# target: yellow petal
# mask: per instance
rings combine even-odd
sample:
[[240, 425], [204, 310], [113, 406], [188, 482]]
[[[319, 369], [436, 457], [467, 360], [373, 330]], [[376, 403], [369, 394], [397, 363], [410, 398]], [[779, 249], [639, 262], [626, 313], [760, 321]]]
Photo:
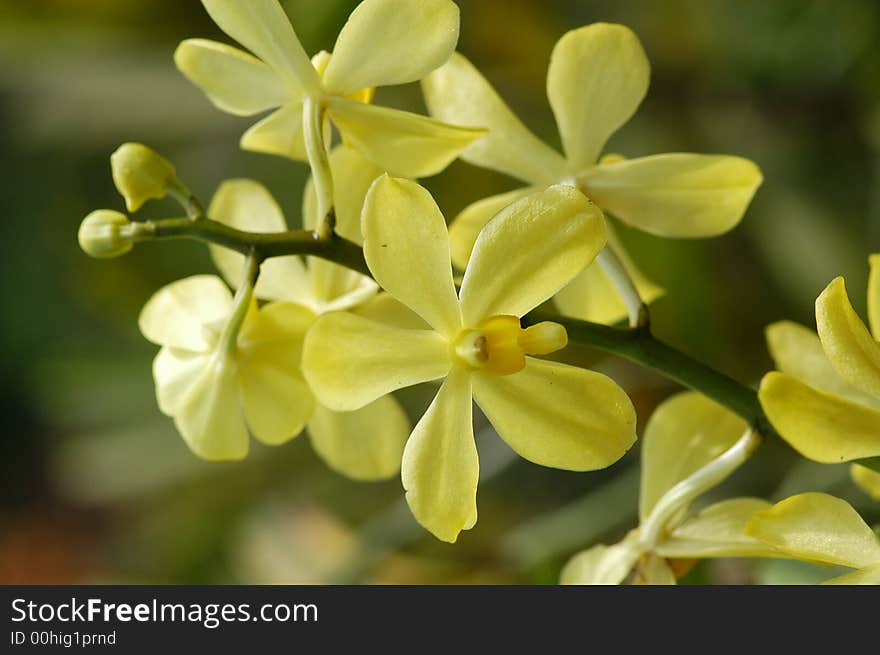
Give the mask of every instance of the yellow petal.
[[631, 30], [621, 25], [597, 23], [567, 33], [559, 41], [552, 52], [547, 81], [547, 92], [570, 164], [577, 170], [595, 163], [609, 137], [633, 115], [647, 92], [650, 74], [650, 66], [639, 40]]
[[[280, 208], [268, 190], [258, 182], [245, 179], [227, 180], [218, 188], [209, 207], [208, 214], [212, 219], [239, 230], [261, 233], [281, 232], [288, 229]], [[310, 305], [312, 301], [309, 278], [301, 259], [296, 256], [270, 258], [263, 262], [255, 290], [256, 297], [271, 300], [284, 300]], [[211, 245], [210, 250], [215, 264], [229, 284], [235, 289], [241, 281], [245, 259], [243, 255], [221, 246]]]
[[470, 529], [477, 521], [476, 495], [479, 473], [479, 462], [473, 432], [470, 372], [456, 366], [449, 374], [427, 411], [414, 429], [405, 447], [402, 463], [402, 479], [407, 501], [416, 520], [440, 540], [454, 543], [460, 531]]
[[745, 557], [781, 557], [781, 553], [759, 540], [745, 534], [745, 526], [756, 512], [768, 509], [772, 504], [759, 498], [736, 498], [714, 504], [704, 509], [695, 516], [673, 530], [669, 536], [655, 548], [657, 553], [668, 558]]
[[634, 540], [625, 540], [612, 546], [598, 545], [577, 554], [565, 565], [560, 576], [560, 584], [567, 585], [618, 585], [624, 581], [641, 555], [641, 551]]
[[480, 232], [487, 223], [499, 212], [516, 201], [533, 193], [544, 190], [538, 187], [525, 187], [510, 192], [489, 197], [474, 203], [465, 208], [453, 221], [449, 227], [449, 236], [452, 261], [457, 268], [465, 270]]
[[180, 71], [206, 94], [213, 104], [221, 110], [235, 115], [248, 116], [285, 104], [293, 99], [293, 91], [264, 63], [245, 52], [218, 42], [201, 39], [187, 39], [180, 44], [174, 54], [175, 63]]
[[410, 178], [419, 178], [433, 175], [443, 170], [471, 143], [486, 132], [481, 129], [453, 126], [416, 114], [399, 110], [360, 103], [337, 96], [328, 98], [328, 110], [344, 141], [389, 174]]
[[249, 0], [245, 3], [238, 0], [202, 0], [203, 5], [216, 24], [228, 35], [246, 47], [268, 64], [276, 73], [283, 77], [292, 90], [315, 96], [320, 93], [320, 83], [317, 73], [305, 52], [278, 0]]
[[371, 278], [352, 271], [344, 267], [327, 262], [318, 258], [309, 258], [309, 273], [314, 301], [313, 308], [316, 313], [325, 313], [333, 311], [345, 311], [366, 301], [378, 292], [379, 287]]
[[392, 327], [347, 313], [338, 312], [320, 316], [307, 335], [304, 347], [302, 369], [313, 391], [321, 403], [337, 411], [353, 411], [394, 390], [443, 377], [449, 371], [450, 363], [447, 343], [437, 332], [426, 330], [411, 330]]
[[650, 553], [638, 565], [636, 576], [633, 583], [640, 585], [677, 585], [675, 574], [666, 559]]
[[142, 333], [149, 341], [160, 345], [202, 352], [212, 349], [217, 333], [204, 329], [226, 319], [232, 308], [232, 294], [218, 277], [210, 275], [197, 275], [174, 282], [164, 287], [154, 294], [144, 307], [139, 317], [139, 327]]
[[307, 161], [308, 157], [306, 150], [302, 128], [302, 105], [298, 103], [290, 103], [270, 114], [247, 130], [241, 138], [240, 145], [244, 150], [287, 157], [299, 161]]
[[858, 568], [880, 564], [880, 539], [849, 504], [843, 500], [824, 493], [805, 493], [787, 498], [769, 509], [756, 513], [749, 522], [746, 529], [747, 534], [763, 541], [796, 558]]
[[525, 369], [512, 375], [498, 376], [475, 374], [473, 380], [474, 398], [502, 438], [521, 456], [537, 464], [568, 470], [583, 471], [605, 468], [623, 456], [634, 443], [636, 418], [630, 399], [614, 381], [599, 373], [550, 361], [527, 358]]
[[818, 391], [783, 373], [771, 372], [763, 378], [759, 392], [759, 399], [766, 415], [780, 435], [801, 454], [812, 460], [825, 463], [836, 463], [880, 455], [880, 411], [850, 401], [839, 397]]
[[873, 338], [850, 304], [842, 277], [838, 277], [828, 285], [816, 301], [816, 316], [818, 332], [824, 351], [836, 370], [845, 380], [859, 389], [876, 397], [880, 395], [880, 345]]
[[211, 356], [211, 352], [197, 352], [164, 346], [160, 350], [153, 362], [153, 375], [156, 386], [156, 394], [159, 408], [166, 415], [173, 416], [180, 407], [187, 391], [205, 368], [208, 360]]
[[823, 584], [834, 585], [880, 585], [880, 565], [869, 567], [832, 578], [821, 583]]
[[247, 424], [254, 436], [264, 444], [273, 446], [283, 444], [299, 434], [313, 414], [314, 408], [314, 400], [311, 391], [298, 370], [285, 369], [271, 359], [251, 360], [240, 369], [240, 385]]
[[873, 254], [869, 258], [870, 271], [868, 281], [867, 302], [869, 323], [872, 334], [876, 340], [880, 337], [880, 254]]
[[825, 354], [818, 336], [814, 331], [791, 321], [781, 321], [768, 326], [765, 332], [770, 353], [778, 369], [806, 383], [817, 390], [840, 396], [861, 404], [871, 405], [880, 410], [880, 399], [863, 392], [847, 382], [839, 375]]
[[585, 171], [578, 179], [585, 193], [601, 207], [631, 226], [659, 236], [693, 238], [719, 235], [732, 229], [741, 219], [762, 179], [761, 172], [752, 161], [733, 156], [672, 153], [633, 159], [595, 166]]
[[851, 476], [854, 482], [874, 500], [880, 501], [880, 473], [867, 467], [857, 464], [852, 464], [850, 470]]
[[662, 496], [675, 485], [706, 465], [732, 446], [747, 431], [747, 423], [718, 404], [695, 392], [685, 392], [676, 395], [662, 403], [653, 413], [645, 428], [641, 451], [642, 471], [639, 507], [640, 518], [644, 521]]
[[[601, 265], [593, 263], [580, 273], [566, 286], [555, 295], [554, 300], [561, 313], [584, 320], [606, 324], [613, 324], [627, 317], [628, 311], [617, 289], [605, 272]], [[612, 246], [634, 283], [643, 302], [648, 304], [665, 294], [664, 290], [646, 278], [629, 256], [612, 229], [610, 224], [606, 223], [607, 243]]]
[[280, 445], [300, 433], [314, 411], [314, 398], [300, 371], [304, 335], [314, 320], [314, 315], [308, 310], [292, 303], [273, 303], [249, 315], [238, 338], [237, 358], [239, 366], [239, 379], [246, 421], [255, 437], [267, 445]]
[[404, 0], [364, 0], [355, 8], [339, 35], [333, 50], [333, 56], [323, 76], [324, 85], [329, 93], [344, 95], [365, 87], [396, 85], [417, 81], [447, 61], [455, 49], [459, 34], [459, 8], [449, 0], [422, 0], [415, 2]]
[[368, 481], [386, 479], [396, 475], [400, 469], [403, 450], [411, 428], [409, 420], [402, 408], [392, 396], [384, 396], [354, 412], [336, 412], [318, 405], [308, 427], [313, 447], [330, 468], [353, 479]]
[[215, 353], [203, 359], [204, 366], [191, 382], [183, 394], [174, 416], [176, 426], [187, 444], [196, 455], [209, 461], [235, 460], [244, 458], [248, 452], [249, 440], [241, 409], [235, 361], [228, 357]]
[[478, 237], [462, 283], [460, 296], [465, 325], [474, 326], [484, 319], [496, 315], [511, 315], [520, 317], [552, 296], [590, 263], [605, 245], [605, 222], [600, 211], [572, 186], [558, 185], [520, 200], [503, 210], [487, 224]]
[[[362, 244], [361, 215], [366, 195], [371, 185], [384, 171], [365, 158], [354, 149], [341, 145], [333, 149], [329, 156], [330, 167], [334, 180], [341, 181], [334, 185], [334, 207], [336, 218], [335, 233], [357, 244]], [[306, 186], [303, 199], [303, 221], [305, 229], [315, 229], [318, 224], [318, 212], [313, 180], [310, 178]]]
[[430, 329], [429, 325], [415, 313], [388, 293], [384, 292], [378, 294], [350, 311], [359, 316], [400, 328], [422, 330]]
[[452, 275], [447, 228], [442, 214], [428, 191], [414, 182], [386, 176], [377, 179], [367, 195], [362, 217], [362, 230], [364, 237], [364, 254], [369, 268], [377, 282], [387, 291], [418, 314], [437, 331], [449, 338], [455, 337], [461, 328], [460, 310]]
[[447, 123], [488, 128], [488, 134], [470, 145], [461, 155], [462, 159], [476, 165], [505, 173], [531, 184], [546, 186], [558, 182], [568, 174], [567, 164], [562, 156], [535, 136], [514, 114], [482, 75], [465, 57], [456, 52], [446, 64], [429, 75], [421, 83], [427, 105], [432, 116]]

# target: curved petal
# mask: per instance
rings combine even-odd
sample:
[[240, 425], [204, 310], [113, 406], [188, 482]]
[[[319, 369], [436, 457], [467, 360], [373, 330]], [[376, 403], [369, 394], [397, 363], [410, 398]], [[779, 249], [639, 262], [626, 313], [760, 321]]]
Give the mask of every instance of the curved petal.
[[373, 279], [341, 266], [333, 264], [319, 258], [309, 258], [309, 273], [314, 300], [313, 308], [315, 312], [320, 314], [335, 311], [345, 311], [357, 306], [375, 295], [380, 289]]
[[488, 134], [472, 144], [461, 154], [461, 158], [475, 165], [505, 173], [530, 184], [546, 186], [557, 182], [568, 175], [567, 163], [561, 155], [534, 135], [513, 113], [482, 74], [463, 56], [456, 52], [446, 64], [429, 75], [421, 82], [426, 103], [432, 116], [447, 123], [488, 128]]
[[399, 404], [391, 395], [384, 396], [360, 409], [352, 412], [335, 412], [318, 404], [308, 427], [314, 449], [330, 468], [355, 480], [369, 481], [387, 479], [397, 474], [400, 469], [404, 446], [410, 433], [411, 427], [408, 417]]
[[473, 432], [470, 372], [456, 366], [450, 372], [427, 411], [414, 429], [405, 447], [402, 463], [402, 479], [407, 501], [416, 520], [440, 540], [455, 543], [460, 531], [472, 528], [477, 519], [476, 497], [479, 474], [479, 463]]
[[627, 452], [636, 440], [636, 418], [633, 406], [628, 396], [613, 380], [599, 373], [550, 361], [527, 358], [525, 369], [512, 375], [494, 376], [476, 373], [473, 379], [474, 398], [500, 436], [522, 457], [537, 464], [566, 470], [583, 471], [605, 468], [615, 462]]
[[443, 377], [449, 371], [450, 363], [447, 342], [434, 331], [396, 328], [354, 315], [340, 312], [321, 316], [307, 334], [303, 354], [302, 369], [309, 384], [321, 403], [337, 411], [353, 411], [394, 390]]
[[377, 282], [387, 291], [418, 314], [436, 330], [449, 338], [456, 336], [461, 327], [461, 316], [452, 275], [447, 229], [444, 218], [429, 192], [414, 182], [392, 178], [386, 175], [376, 180], [367, 195], [362, 216], [362, 228], [366, 261]]
[[837, 372], [825, 354], [818, 336], [814, 331], [791, 321], [780, 321], [767, 327], [765, 332], [770, 353], [779, 370], [804, 382], [815, 389], [880, 409], [880, 399], [863, 392], [844, 380]]
[[315, 316], [306, 308], [290, 303], [272, 303], [249, 316], [238, 338], [239, 379], [246, 421], [255, 437], [267, 445], [280, 445], [300, 433], [314, 410], [313, 396], [300, 371], [303, 339]]
[[606, 242], [605, 221], [600, 211], [575, 188], [565, 185], [556, 185], [520, 200], [503, 210], [487, 224], [478, 237], [459, 292], [465, 325], [474, 326], [484, 319], [496, 315], [511, 315], [520, 317], [552, 296], [569, 282], [594, 259]]
[[286, 157], [298, 161], [308, 161], [302, 128], [302, 104], [294, 102], [285, 105], [249, 128], [242, 136], [240, 142], [240, 147], [249, 151]]
[[677, 583], [674, 571], [666, 559], [658, 556], [653, 553], [648, 553], [639, 564], [633, 584], [640, 585], [676, 585]]
[[667, 538], [656, 547], [656, 552], [664, 557], [673, 558], [743, 557], [783, 557], [782, 553], [761, 541], [745, 534], [745, 527], [755, 513], [772, 507], [770, 502], [756, 498], [736, 498], [714, 504], [704, 509], [695, 516], [673, 530]]
[[[281, 210], [270, 192], [260, 183], [245, 179], [236, 179], [223, 182], [215, 194], [208, 209], [208, 214], [212, 219], [239, 230], [261, 233], [281, 232], [288, 229]], [[308, 275], [300, 258], [296, 256], [270, 258], [262, 263], [254, 294], [259, 298], [271, 300], [286, 300], [308, 305], [312, 300]], [[241, 281], [245, 257], [235, 251], [211, 244], [210, 251], [215, 264], [231, 287], [236, 288]]]
[[340, 32], [333, 50], [333, 56], [323, 76], [324, 86], [330, 94], [345, 95], [365, 87], [397, 85], [417, 81], [447, 61], [455, 49], [459, 34], [459, 8], [449, 0], [421, 0], [417, 3], [406, 0], [364, 0], [354, 10]]
[[204, 367], [191, 380], [190, 384], [182, 395], [174, 416], [175, 424], [186, 443], [197, 456], [210, 461], [237, 460], [246, 457], [249, 446], [249, 439], [241, 409], [235, 362], [215, 353], [203, 359]]
[[538, 187], [525, 187], [513, 191], [489, 197], [474, 203], [465, 208], [453, 221], [449, 227], [449, 236], [452, 261], [457, 268], [465, 270], [480, 232], [495, 215], [516, 201], [527, 196], [542, 190]]
[[381, 292], [352, 310], [352, 313], [374, 321], [405, 329], [426, 330], [431, 328], [423, 319], [388, 293]]
[[858, 464], [852, 464], [850, 470], [851, 476], [854, 482], [866, 493], [874, 500], [880, 501], [880, 472]]
[[880, 565], [869, 567], [832, 578], [823, 582], [822, 585], [880, 585]]
[[816, 301], [816, 316], [818, 332], [825, 353], [838, 373], [847, 381], [859, 389], [876, 397], [880, 397], [880, 345], [873, 338], [850, 304], [842, 277], [838, 277], [828, 285]]
[[567, 585], [617, 585], [622, 583], [628, 576], [641, 554], [641, 550], [638, 546], [637, 541], [628, 539], [611, 546], [607, 546], [600, 544], [579, 553], [569, 560], [563, 569], [560, 576], [560, 584]]
[[676, 395], [662, 403], [653, 413], [645, 428], [641, 451], [642, 475], [640, 490], [639, 511], [641, 520], [645, 520], [663, 495], [676, 484], [685, 479], [726, 451], [741, 437], [748, 427], [746, 422], [716, 403], [695, 392], [685, 392]]
[[873, 254], [869, 256], [869, 263], [870, 269], [868, 281], [867, 298], [867, 304], [869, 323], [873, 337], [880, 340], [880, 254]]
[[277, 362], [270, 359], [251, 360], [239, 370], [239, 380], [245, 417], [248, 426], [255, 437], [264, 444], [274, 446], [282, 444], [299, 435], [313, 414], [315, 404], [311, 391], [299, 371], [282, 367]]
[[245, 2], [238, 0], [202, 0], [203, 5], [215, 23], [228, 35], [246, 47], [268, 64], [271, 68], [284, 78], [293, 89], [314, 96], [320, 93], [320, 80], [292, 27], [278, 0], [249, 0]]
[[138, 323], [142, 333], [149, 341], [160, 345], [200, 352], [211, 350], [217, 335], [207, 328], [226, 319], [232, 309], [232, 296], [229, 290], [218, 277], [211, 275], [198, 275], [179, 280], [167, 285], [154, 294], [146, 304], [140, 314]]
[[365, 104], [337, 96], [328, 98], [328, 112], [336, 125], [344, 142], [390, 174], [410, 178], [421, 178], [436, 174], [445, 169], [471, 143], [485, 134], [483, 129], [449, 125], [417, 114], [390, 108]]
[[859, 568], [880, 564], [880, 539], [851, 506], [845, 501], [827, 494], [814, 492], [801, 494], [787, 498], [768, 509], [755, 514], [746, 527], [747, 534], [763, 541], [791, 556], [802, 559]]
[[633, 159], [591, 167], [578, 178], [585, 193], [601, 207], [629, 225], [659, 236], [693, 238], [715, 236], [728, 231], [738, 224], [762, 180], [761, 172], [751, 160], [733, 156], [672, 153]]
[[568, 32], [560, 39], [552, 52], [547, 81], [547, 92], [570, 164], [577, 170], [595, 163], [609, 137], [633, 115], [647, 92], [651, 68], [637, 36], [627, 27], [615, 24], [597, 23]]
[[284, 83], [279, 76], [264, 63], [245, 52], [218, 42], [202, 39], [188, 39], [180, 43], [174, 54], [174, 60], [179, 70], [206, 94], [212, 103], [221, 110], [238, 116], [249, 116], [284, 104], [293, 100], [293, 92]]
[[[367, 192], [374, 181], [385, 172], [352, 148], [341, 145], [333, 149], [329, 156], [329, 163], [333, 178], [345, 182], [334, 185], [334, 207], [336, 218], [335, 232], [344, 238], [361, 245], [363, 241], [361, 230], [361, 215]], [[313, 181], [310, 177], [304, 191], [303, 200], [303, 224], [305, 229], [315, 229], [318, 223], [317, 203]]]
[[825, 463], [836, 463], [880, 455], [880, 411], [850, 401], [839, 397], [818, 391], [783, 373], [771, 372], [763, 378], [759, 392], [759, 399], [766, 415], [780, 435], [801, 454], [812, 460]]
[[[594, 262], [578, 275], [554, 296], [554, 301], [561, 313], [584, 320], [606, 324], [613, 324], [627, 317], [628, 311], [617, 289], [600, 265]], [[614, 248], [615, 252], [632, 279], [643, 302], [648, 304], [665, 294], [665, 290], [651, 282], [638, 268], [617, 238], [610, 225], [606, 222], [608, 244]]]
[[173, 416], [180, 407], [187, 391], [207, 365], [207, 361], [212, 356], [208, 352], [197, 352], [164, 346], [160, 350], [153, 362], [153, 375], [156, 387], [156, 394], [159, 408], [165, 415]]

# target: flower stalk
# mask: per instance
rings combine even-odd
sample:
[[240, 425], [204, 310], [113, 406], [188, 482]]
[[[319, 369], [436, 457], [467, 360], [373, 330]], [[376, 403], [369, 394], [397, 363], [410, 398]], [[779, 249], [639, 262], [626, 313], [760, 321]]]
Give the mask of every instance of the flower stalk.
[[304, 102], [303, 121], [303, 132], [307, 154], [317, 197], [319, 221], [316, 231], [320, 239], [329, 239], [333, 234], [335, 226], [335, 215], [333, 195], [333, 179], [322, 131], [325, 110], [320, 103], [311, 98], [307, 98]]
[[595, 259], [611, 281], [623, 301], [626, 308], [630, 327], [635, 328], [648, 326], [649, 320], [648, 307], [642, 299], [635, 284], [618, 255], [611, 244], [607, 244]]

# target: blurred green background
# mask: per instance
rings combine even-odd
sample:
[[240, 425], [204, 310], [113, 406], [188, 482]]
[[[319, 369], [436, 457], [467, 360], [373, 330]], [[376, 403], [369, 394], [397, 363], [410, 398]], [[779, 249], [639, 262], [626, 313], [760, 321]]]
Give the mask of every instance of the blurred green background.
[[[606, 471], [585, 475], [545, 469], [518, 459], [482, 422], [477, 425], [482, 469], [478, 524], [451, 546], [435, 541], [409, 518], [398, 479], [378, 484], [354, 483], [326, 469], [303, 436], [276, 450], [257, 446], [245, 463], [217, 465], [196, 460], [155, 405], [150, 365], [156, 350], [139, 335], [135, 319], [147, 298], [165, 282], [212, 269], [205, 247], [192, 243], [149, 244], [116, 261], [96, 261], [80, 253], [76, 243], [77, 224], [92, 208], [124, 208], [111, 182], [108, 156], [123, 141], [141, 141], [164, 153], [205, 203], [222, 179], [246, 176], [267, 183], [296, 223], [306, 166], [237, 149], [238, 136], [254, 121], [221, 114], [175, 70], [171, 56], [178, 41], [195, 36], [226, 40], [195, 0], [4, 0], [0, 5], [0, 191], [3, 202], [0, 272], [2, 295], [0, 404], [4, 422], [0, 459], [0, 583], [553, 582], [569, 554], [598, 540], [614, 540], [635, 524], [638, 473], [637, 450]], [[844, 274], [856, 308], [863, 312], [868, 255], [880, 245], [880, 6], [859, 0], [743, 2], [736, 0], [546, 0], [463, 0], [460, 46], [536, 133], [559, 146], [543, 83], [552, 46], [565, 31], [596, 21], [624, 22], [640, 35], [653, 66], [651, 90], [638, 115], [613, 138], [608, 150], [630, 156], [676, 151], [738, 154], [759, 162], [766, 179], [742, 225], [722, 238], [699, 241], [662, 240], [624, 229], [622, 236], [645, 272], [670, 292], [653, 307], [656, 334], [741, 380], [754, 383], [769, 366], [762, 327], [784, 317], [811, 324], [813, 299], [833, 276]], [[803, 490], [827, 490], [853, 501], [870, 522], [880, 519], [879, 508], [850, 484], [846, 467], [812, 465], [771, 443], [716, 494], [748, 493], [776, 499]], [[501, 176], [458, 163], [426, 183], [449, 218], [472, 201], [517, 186]], [[810, 566], [732, 561], [700, 563], [685, 582], [808, 582], [831, 574]], [[329, 49], [354, 0], [291, 0], [284, 3], [308, 52]], [[653, 408], [677, 387], [631, 365], [582, 350], [571, 352], [618, 379], [634, 395], [641, 427]], [[377, 102], [423, 112], [418, 85], [381, 90]], [[422, 411], [432, 391], [418, 388], [402, 396], [413, 416]], [[154, 201], [138, 215], [148, 218], [176, 214], [174, 205]]]

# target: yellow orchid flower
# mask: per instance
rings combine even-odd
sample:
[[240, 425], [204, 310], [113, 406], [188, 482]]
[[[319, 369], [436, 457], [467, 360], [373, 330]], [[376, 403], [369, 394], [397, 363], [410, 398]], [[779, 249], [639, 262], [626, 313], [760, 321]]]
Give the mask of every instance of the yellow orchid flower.
[[635, 440], [635, 414], [629, 398], [610, 378], [594, 372], [529, 356], [556, 352], [568, 343], [564, 327], [546, 322], [522, 330], [519, 318], [554, 294], [593, 259], [606, 242], [602, 215], [577, 189], [558, 185], [514, 203], [488, 224], [480, 235], [457, 296], [453, 280], [446, 221], [428, 192], [416, 183], [385, 176], [373, 182], [361, 214], [365, 257], [375, 279], [389, 293], [421, 317], [432, 329], [401, 329], [343, 312], [322, 315], [307, 335], [303, 355], [303, 371], [319, 401], [336, 410], [354, 410], [391, 391], [426, 381], [443, 380], [440, 390], [407, 441], [402, 464], [402, 479], [409, 505], [416, 519], [442, 541], [455, 542], [460, 531], [471, 528], [477, 520], [476, 497], [479, 466], [472, 425], [473, 397], [504, 440], [521, 456], [540, 465], [582, 471], [606, 467], [621, 457]]
[[[354, 479], [371, 480], [389, 478], [399, 471], [403, 447], [411, 427], [404, 410], [392, 396], [386, 395], [353, 412], [336, 412], [315, 401], [306, 387], [300, 391], [314, 410], [307, 418], [307, 428], [314, 450], [333, 469]], [[414, 319], [385, 294], [377, 296], [378, 287], [371, 279], [320, 259], [311, 257], [306, 265], [298, 255], [270, 259], [264, 262], [254, 293], [260, 299], [288, 302], [300, 308], [304, 318], [295, 326], [300, 343], [318, 315], [330, 311], [356, 308], [364, 315], [396, 325], [410, 325]], [[214, 219], [234, 228], [256, 232], [278, 232], [288, 229], [283, 215], [271, 194], [259, 183], [248, 180], [233, 180], [223, 183], [213, 198], [208, 214]], [[382, 172], [350, 149], [340, 148], [330, 157], [334, 175], [345, 175], [349, 183], [335, 190], [339, 234], [360, 243], [359, 209], [369, 184]], [[231, 286], [240, 280], [244, 256], [221, 247], [211, 246], [211, 252], [217, 266]], [[306, 225], [317, 221], [317, 208], [304, 213]], [[298, 360], [294, 370], [300, 375]]]
[[869, 330], [854, 311], [847, 295], [843, 278], [839, 277], [832, 281], [816, 300], [816, 317], [818, 336], [809, 329], [791, 322], [780, 322], [767, 327], [767, 337], [770, 351], [779, 371], [770, 372], [763, 378], [758, 396], [766, 415], [780, 435], [805, 457], [822, 463], [836, 463], [880, 455], [880, 344], [875, 340], [880, 334], [880, 255], [871, 255], [868, 289]]
[[[647, 57], [635, 33], [621, 25], [598, 23], [567, 32], [554, 47], [548, 71], [547, 92], [566, 154], [562, 155], [532, 134], [507, 106], [490, 84], [464, 56], [457, 54], [421, 82], [430, 113], [441, 120], [490, 128], [488, 135], [470, 145], [461, 156], [465, 161], [510, 175], [527, 183], [528, 187], [477, 202], [464, 210], [454, 221], [450, 230], [453, 261], [463, 269], [480, 229], [500, 209], [519, 198], [554, 183], [574, 184], [597, 204], [627, 224], [656, 235], [672, 237], [703, 237], [721, 234], [737, 225], [763, 177], [753, 162], [739, 157], [682, 153], [662, 154], [628, 160], [616, 155], [599, 158], [608, 138], [633, 115], [647, 92], [650, 73]], [[614, 322], [626, 315], [626, 309], [602, 269], [594, 264], [554, 299], [563, 313], [598, 322]], [[661, 295], [663, 291], [644, 278], [630, 261], [622, 261], [644, 303]]]
[[760, 499], [744, 497], [718, 502], [691, 516], [688, 509], [696, 498], [722, 482], [744, 462], [759, 443], [744, 421], [705, 397], [693, 392], [686, 392], [674, 396], [659, 406], [647, 424], [642, 442], [642, 463], [639, 508], [640, 524], [619, 543], [609, 546], [600, 544], [575, 555], [564, 567], [561, 576], [562, 584], [621, 584], [635, 571], [634, 582], [645, 584], [674, 584], [681, 564], [700, 558], [721, 557], [780, 557], [772, 547], [744, 534], [746, 524], [755, 512], [770, 507], [770, 503]]
[[182, 42], [175, 53], [175, 62], [184, 75], [202, 89], [220, 110], [247, 117], [270, 109], [276, 110], [247, 131], [240, 142], [244, 149], [308, 160], [304, 135], [310, 108], [326, 112], [346, 142], [384, 170], [410, 177], [430, 176], [442, 170], [484, 130], [455, 127], [412, 113], [365, 104], [372, 97], [371, 87], [415, 82], [445, 62], [455, 49], [459, 30], [459, 10], [451, 0], [365, 0], [354, 10], [339, 35], [331, 58], [322, 53], [310, 62], [278, 0], [201, 0], [217, 26], [256, 55], [210, 40], [193, 39]]
[[305, 329], [314, 317], [305, 308], [289, 303], [273, 303], [259, 310], [252, 298], [244, 297], [246, 313], [238, 331], [233, 318], [235, 307], [232, 296], [226, 285], [217, 276], [199, 275], [174, 282], [158, 291], [147, 303], [139, 318], [140, 329], [147, 339], [161, 346], [153, 367], [158, 403], [162, 412], [171, 417], [185, 441], [195, 454], [207, 460], [233, 460], [245, 457], [249, 448], [248, 428], [258, 440], [269, 445], [280, 445], [299, 433], [313, 411], [313, 399], [298, 368]]
[[790, 497], [765, 510], [757, 512], [749, 521], [746, 527], [747, 534], [768, 544], [789, 557], [833, 565], [841, 565], [855, 569], [855, 571], [827, 580], [822, 584], [880, 584], [880, 538], [846, 501], [827, 494], [814, 492], [801, 494]]

